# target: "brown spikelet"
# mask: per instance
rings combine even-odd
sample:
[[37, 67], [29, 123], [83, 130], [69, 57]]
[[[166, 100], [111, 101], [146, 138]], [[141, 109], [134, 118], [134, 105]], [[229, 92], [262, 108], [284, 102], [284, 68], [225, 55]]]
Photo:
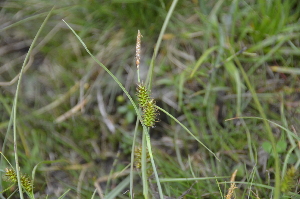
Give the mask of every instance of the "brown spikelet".
[[231, 179], [230, 178], [231, 185], [229, 189], [228, 188], [228, 192], [226, 196], [226, 199], [231, 199], [233, 195], [233, 198], [235, 198], [233, 194], [234, 194], [234, 189], [238, 188], [234, 185], [236, 184], [234, 183], [237, 171], [236, 169], [232, 174]]
[[139, 68], [140, 62], [141, 46], [141, 38], [142, 36], [139, 30], [138, 31], [136, 45], [136, 65], [138, 70]]

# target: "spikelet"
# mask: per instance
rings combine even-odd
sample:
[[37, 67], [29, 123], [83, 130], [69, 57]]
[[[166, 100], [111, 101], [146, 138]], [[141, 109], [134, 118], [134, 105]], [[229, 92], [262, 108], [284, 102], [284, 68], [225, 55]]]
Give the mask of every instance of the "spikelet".
[[29, 193], [33, 192], [32, 191], [32, 183], [28, 176], [24, 175], [22, 175], [20, 180], [21, 180], [22, 187]]
[[[157, 120], [156, 118], [158, 114], [154, 99], [150, 98], [151, 93], [142, 82], [138, 84], [136, 90], [137, 90], [137, 94], [139, 105], [142, 110], [142, 121], [145, 126], [150, 127], [154, 127], [155, 123]], [[137, 69], [139, 70], [140, 59], [141, 47], [141, 38], [142, 36], [139, 30], [138, 31], [136, 46], [136, 61]], [[139, 76], [139, 71], [138, 74], [138, 81], [140, 81]]]
[[288, 169], [282, 181], [281, 186], [281, 191], [286, 193], [287, 192], [291, 191], [291, 190], [296, 184], [295, 180], [297, 176], [296, 175], [296, 169], [293, 167], [292, 167]]
[[230, 178], [231, 185], [229, 189], [228, 188], [228, 192], [225, 198], [227, 199], [231, 199], [232, 197], [235, 198], [234, 195], [234, 190], [237, 188], [234, 182], [235, 180], [236, 175], [237, 171], [236, 169], [232, 174], [231, 179]]
[[14, 183], [18, 182], [17, 181], [17, 176], [15, 170], [6, 168], [5, 171], [4, 180], [7, 181]]
[[[32, 183], [28, 176], [27, 176], [23, 174], [22, 173], [20, 178], [21, 184], [23, 188], [26, 192], [31, 193], [32, 191]], [[17, 175], [14, 169], [10, 169], [6, 168], [5, 171], [4, 180], [10, 182], [14, 184], [17, 183]]]
[[159, 121], [156, 119], [158, 114], [157, 108], [156, 108], [154, 99], [150, 99], [143, 108], [143, 113], [142, 117], [144, 125], [149, 127], [153, 127], [155, 126], [155, 122]]
[[[142, 148], [141, 146], [137, 146], [136, 148], [135, 146], [134, 157], [134, 165], [136, 169], [141, 169], [142, 161]], [[148, 164], [152, 161], [150, 159], [150, 155], [147, 149], [146, 155], [147, 167], [146, 171], [147, 169], [147, 176], [151, 176], [153, 172], [153, 170], [150, 164]]]
[[145, 85], [144, 86], [141, 82], [141, 84], [138, 84], [137, 87], [137, 94], [139, 105], [142, 108], [144, 108], [146, 105], [150, 100], [150, 91], [148, 91], [148, 90]]
[[136, 65], [138, 70], [139, 68], [140, 62], [141, 46], [141, 38], [142, 36], [139, 30], [138, 31], [136, 45]]
[[134, 165], [136, 169], [140, 169], [141, 167], [141, 157], [142, 149], [139, 145], [139, 147], [135, 147], [134, 154]]
[[[136, 148], [135, 146], [134, 157], [134, 161], [135, 159], [134, 164], [135, 168], [140, 169], [141, 167], [142, 152], [142, 148], [141, 146], [137, 146]], [[146, 157], [147, 163], [150, 163], [150, 155], [147, 149], [146, 155], [147, 153]]]
[[151, 99], [150, 95], [150, 91], [146, 88], [146, 86], [142, 84], [138, 84], [137, 89], [137, 94], [139, 105], [142, 109], [142, 118], [144, 125], [150, 127], [154, 127], [155, 123], [156, 121], [157, 123], [157, 117], [158, 113], [154, 99]]

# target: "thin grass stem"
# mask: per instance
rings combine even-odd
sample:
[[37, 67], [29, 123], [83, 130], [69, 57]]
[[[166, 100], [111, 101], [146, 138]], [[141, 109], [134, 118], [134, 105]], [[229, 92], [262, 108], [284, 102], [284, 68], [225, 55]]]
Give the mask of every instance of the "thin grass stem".
[[148, 197], [149, 192], [148, 188], [148, 184], [147, 167], [147, 148], [146, 133], [143, 133], [142, 138], [142, 151], [141, 168], [142, 175], [143, 187], [143, 193], [145, 198], [147, 199]]
[[20, 198], [23, 199], [24, 197], [22, 189], [21, 181], [20, 176], [20, 170], [18, 157], [17, 138], [16, 121], [16, 117], [18, 97], [21, 82], [24, 68], [28, 60], [34, 46], [38, 38], [46, 23], [50, 17], [54, 8], [54, 6], [50, 11], [40, 27], [38, 31], [31, 44], [27, 54], [25, 58], [21, 69], [20, 74], [17, 85], [14, 101], [13, 106], [13, 125], [14, 145], [14, 149], [15, 159], [16, 171], [18, 182], [18, 186], [19, 190]]
[[130, 175], [130, 198], [132, 199], [133, 197], [133, 185], [134, 173], [133, 171], [135, 155], [135, 145], [137, 136], [138, 128], [139, 121], [137, 118], [136, 123], [134, 133], [132, 145], [131, 158]]

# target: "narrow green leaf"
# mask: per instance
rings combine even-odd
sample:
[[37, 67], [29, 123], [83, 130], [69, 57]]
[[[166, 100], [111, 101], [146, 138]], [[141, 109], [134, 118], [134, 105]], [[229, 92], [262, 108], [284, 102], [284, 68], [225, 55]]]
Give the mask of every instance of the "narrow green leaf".
[[211, 53], [219, 48], [219, 46], [214, 46], [206, 50], [198, 60], [195, 65], [193, 70], [190, 76], [191, 79], [193, 77], [195, 73], [204, 61], [208, 58], [209, 54], [211, 54]]

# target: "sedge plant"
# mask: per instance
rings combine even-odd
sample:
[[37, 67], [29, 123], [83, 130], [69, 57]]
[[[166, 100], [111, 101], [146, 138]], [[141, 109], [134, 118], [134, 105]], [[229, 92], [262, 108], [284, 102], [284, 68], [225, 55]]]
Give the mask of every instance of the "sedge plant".
[[[129, 134], [130, 144], [132, 141], [130, 178], [126, 178], [109, 192], [105, 194], [104, 198], [115, 198], [130, 184], [130, 198], [137, 197], [134, 183], [135, 167], [141, 175], [144, 198], [149, 198], [151, 192], [158, 190], [157, 194], [161, 198], [172, 194], [173, 187], [190, 187], [191, 183], [197, 182], [193, 191], [201, 199], [203, 192], [215, 195], [216, 187], [222, 184], [225, 188], [219, 191], [222, 197], [257, 198], [267, 198], [271, 196], [277, 198], [295, 196], [290, 191], [297, 192], [297, 173], [300, 161], [294, 157], [299, 157], [297, 126], [293, 132], [286, 130], [292, 122], [285, 119], [286, 113], [282, 110], [295, 106], [288, 103], [291, 97], [284, 92], [294, 92], [298, 91], [296, 80], [295, 87], [282, 88], [277, 84], [266, 84], [271, 88], [262, 88], [266, 80], [279, 80], [283, 82], [293, 81], [298, 79], [299, 69], [293, 67], [300, 52], [296, 42], [299, 37], [299, 25], [293, 24], [299, 11], [299, 6], [292, 4], [297, 1], [287, 1], [283, 4], [279, 1], [260, 1], [256, 2], [220, 1], [206, 3], [194, 1], [188, 2], [194, 6], [194, 12], [190, 13], [191, 9], [187, 10], [188, 14], [183, 12], [179, 14], [174, 22], [169, 25], [169, 20], [178, 1], [162, 6], [169, 10], [155, 46], [154, 53], [149, 67], [147, 79], [140, 79], [139, 67], [136, 68], [138, 81], [136, 88], [137, 100], [130, 96], [118, 79], [116, 73], [110, 73], [111, 77], [117, 82], [129, 99], [138, 118], [132, 140]], [[185, 52], [186, 46], [193, 50], [187, 51], [196, 62], [184, 62], [186, 67], [180, 75], [171, 73], [175, 80], [174, 86], [178, 91], [178, 106], [182, 117], [178, 117], [158, 106], [151, 94], [151, 88], [162, 85], [159, 80], [154, 82], [154, 69], [156, 58], [163, 37], [171, 34], [176, 38], [169, 43], [167, 38], [163, 45], [172, 44], [165, 49], [173, 48]], [[222, 162], [215, 161], [214, 157], [197, 150], [195, 155], [204, 155], [199, 165], [189, 147], [185, 147], [186, 151], [181, 151], [179, 144], [175, 146], [180, 168], [169, 159], [168, 171], [173, 169], [173, 173], [168, 173], [160, 161], [163, 152], [151, 149], [150, 133], [157, 124], [158, 111], [161, 115], [169, 117], [171, 122], [170, 129], [177, 125], [176, 131], [181, 128], [188, 132], [187, 137], [183, 134], [176, 135], [174, 140], [195, 140], [202, 145], [197, 132], [214, 151], [218, 151], [217, 158], [222, 156]], [[271, 174], [275, 173], [275, 178], [271, 175], [264, 179], [261, 174], [266, 172], [258, 160], [261, 150], [261, 138], [266, 138], [270, 148], [267, 152], [270, 158], [266, 164]], [[201, 178], [197, 176], [207, 176], [208, 169], [215, 176], [232, 173], [236, 166], [240, 168], [235, 179], [239, 180], [245, 176], [246, 180], [239, 182], [225, 182], [211, 183], [213, 179], [222, 177], [207, 177]], [[238, 117], [238, 122], [228, 122], [223, 126], [219, 125], [214, 114], [219, 106], [215, 101], [216, 97], [224, 103], [226, 114], [224, 118]], [[24, 191], [22, 180], [24, 169], [14, 165], [11, 169], [3, 167], [3, 171], [7, 171], [6, 179], [12, 179], [11, 183], [18, 181]], [[88, 29], [77, 34], [72, 30], [91, 57], [109, 73], [115, 69], [108, 70], [88, 51], [89, 41], [85, 35], [90, 35]], [[284, 129], [266, 119], [281, 120], [269, 105], [277, 105], [276, 98], [279, 89], [281, 94], [280, 114]], [[141, 54], [141, 32], [138, 31], [136, 54], [136, 65], [139, 66]], [[254, 118], [245, 122], [241, 115], [253, 115], [253, 110], [259, 112], [261, 118]], [[60, 54], [71, 65], [75, 65], [68, 58], [72, 51]], [[95, 13], [102, 13], [103, 5], [99, 5], [94, 9]], [[278, 145], [285, 141], [285, 149], [278, 153]], [[190, 174], [186, 166], [184, 157], [188, 153]], [[257, 120], [263, 120], [265, 131], [257, 124]], [[274, 130], [282, 129], [280, 140]], [[106, 27], [101, 28], [107, 33], [113, 30]], [[80, 148], [74, 147], [75, 151], [82, 155]], [[190, 89], [190, 83], [196, 85], [196, 89]], [[72, 20], [79, 24], [74, 14]], [[61, 135], [53, 134], [59, 141]], [[45, 109], [40, 109], [39, 113], [46, 113]], [[177, 178], [168, 178], [168, 176], [182, 176]], [[226, 96], [217, 94], [221, 90]], [[253, 166], [252, 171], [248, 173], [249, 167]], [[91, 11], [89, 17], [95, 19]], [[137, 142], [138, 137], [142, 139], [141, 143]], [[99, 44], [104, 40], [97, 38]], [[167, 26], [169, 33], [164, 34]], [[76, 45], [76, 41], [72, 40], [72, 45]], [[276, 92], [270, 91], [276, 86]], [[294, 119], [296, 124], [297, 117], [289, 117]], [[142, 132], [138, 130], [142, 125]], [[242, 161], [248, 157], [250, 160]], [[160, 62], [162, 66], [167, 64]], [[252, 105], [249, 111], [248, 105]], [[149, 175], [155, 176], [150, 179]], [[251, 93], [247, 92], [247, 87]], [[47, 107], [48, 111], [52, 109]], [[90, 25], [91, 21], [87, 20]]]
[[[151, 99], [149, 90], [141, 84], [138, 85], [138, 89], [141, 88], [145, 91], [146, 96], [140, 96], [145, 99], [139, 99], [140, 102], [146, 99], [145, 103], [142, 103], [141, 107], [143, 111], [142, 115], [138, 108], [133, 99], [125, 88], [113, 73], [102, 64], [89, 50], [83, 41], [74, 30], [72, 27], [65, 22], [66, 24], [72, 31], [81, 43], [87, 52], [97, 64], [98, 64], [111, 76], [120, 87], [126, 95], [132, 104], [136, 112], [138, 119], [141, 123], [143, 127], [142, 156], [142, 168], [143, 190], [144, 198], [148, 198], [148, 188], [147, 177], [148, 179], [146, 164], [147, 155], [146, 150], [148, 150], [154, 174], [158, 189], [158, 192], [161, 198], [163, 198], [162, 188], [161, 188], [157, 170], [155, 164], [151, 147], [149, 132], [149, 127], [153, 127], [156, 121], [157, 122], [156, 118], [157, 114], [157, 109], [161, 110], [173, 119], [183, 127], [189, 134], [194, 135], [190, 131], [173, 116], [163, 109], [155, 105], [155, 100]], [[216, 155], [210, 150], [198, 139], [196, 140], [218, 159]], [[147, 108], [147, 104], [149, 107], [151, 108]], [[196, 138], [195, 136], [192, 137]], [[135, 139], [132, 140], [135, 141]], [[134, 154], [134, 148], [133, 151]]]

